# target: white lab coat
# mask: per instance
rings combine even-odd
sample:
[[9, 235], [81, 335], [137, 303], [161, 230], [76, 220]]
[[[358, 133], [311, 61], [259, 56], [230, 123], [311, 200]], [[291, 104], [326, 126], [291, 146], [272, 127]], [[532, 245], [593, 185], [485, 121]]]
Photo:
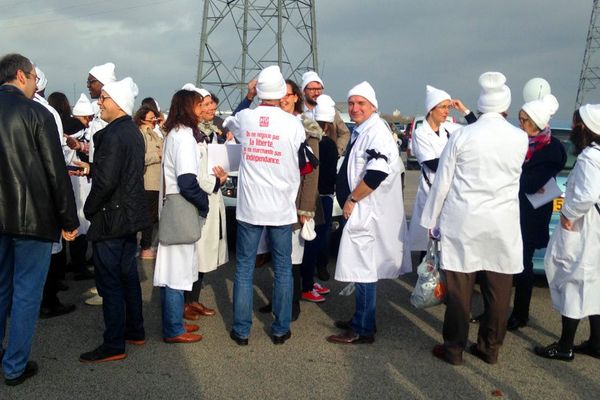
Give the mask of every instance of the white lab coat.
[[[368, 169], [381, 171], [388, 174], [385, 180], [369, 195], [356, 203], [350, 217], [346, 223], [341, 238], [335, 276], [337, 281], [367, 283], [376, 282], [380, 279], [393, 279], [404, 273], [412, 271], [409, 247], [407, 243], [407, 227], [404, 213], [401, 174], [401, 161], [397, 148], [387, 127], [378, 114], [374, 114], [356, 128], [355, 132], [358, 136], [348, 157], [348, 182], [352, 191], [359, 184]], [[388, 158], [371, 158], [365, 151], [374, 150]]]
[[580, 319], [590, 315], [600, 315], [600, 214], [593, 205], [600, 203], [600, 146], [596, 144], [593, 148], [588, 147], [579, 155], [573, 170], [568, 178], [564, 204], [561, 212], [574, 223], [573, 231], [568, 231], [559, 226], [555, 229], [549, 242], [545, 258], [545, 268], [554, 307], [564, 316], [575, 319]]
[[201, 237], [196, 244], [196, 254], [198, 261], [198, 271], [205, 273], [215, 270], [219, 266], [228, 262], [228, 255], [225, 206], [220, 189], [214, 194], [213, 191], [217, 178], [208, 172], [208, 148], [206, 143], [202, 142], [197, 144], [198, 151], [200, 156], [200, 167], [198, 173], [198, 180], [200, 188], [208, 194], [209, 206], [209, 211], [205, 222], [202, 228]]
[[[159, 243], [154, 271], [153, 286], [166, 286], [173, 289], [190, 291], [194, 282], [198, 279], [198, 260], [196, 254], [196, 243], [188, 244], [166, 245]], [[200, 157], [196, 141], [190, 128], [180, 126], [170, 131], [165, 140], [162, 165], [164, 184], [164, 191], [166, 195], [180, 192], [177, 182], [177, 177], [184, 174], [198, 174], [200, 163]], [[161, 199], [163, 191], [163, 185], [161, 185]]]
[[423, 174], [425, 174], [431, 185], [435, 178], [435, 172], [427, 167], [423, 162], [439, 158], [445, 146], [448, 141], [449, 135], [461, 127], [461, 125], [450, 122], [443, 122], [440, 126], [439, 131], [439, 135], [431, 128], [427, 120], [424, 120], [422, 124], [417, 128], [412, 136], [412, 151], [421, 167], [421, 173], [417, 192], [409, 227], [409, 236], [412, 251], [426, 251], [428, 242], [428, 231], [420, 225], [420, 221], [422, 213], [429, 191], [429, 186]]
[[451, 136], [441, 156], [437, 173], [423, 210], [421, 225], [429, 229], [439, 225], [441, 232], [441, 269], [465, 273], [483, 270], [515, 275], [523, 270], [518, 194], [521, 169], [528, 147], [528, 141], [526, 133], [510, 124], [499, 113], [485, 113], [475, 123], [461, 128]]

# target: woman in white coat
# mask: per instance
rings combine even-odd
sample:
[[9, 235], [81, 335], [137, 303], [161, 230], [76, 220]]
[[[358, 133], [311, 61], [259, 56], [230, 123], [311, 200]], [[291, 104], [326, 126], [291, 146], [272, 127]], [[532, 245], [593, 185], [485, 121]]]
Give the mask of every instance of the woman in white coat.
[[[163, 180], [162, 191], [164, 196], [177, 193], [198, 208], [200, 216], [206, 218], [208, 210], [208, 199], [206, 193], [199, 186], [197, 176], [201, 164], [200, 154], [196, 145], [200, 138], [198, 126], [202, 97], [196, 91], [180, 90], [173, 96], [169, 113], [165, 126], [168, 132], [164, 145], [163, 162]], [[184, 291], [189, 291], [198, 277], [198, 262], [196, 252], [196, 243], [167, 245], [159, 242], [153, 284], [160, 288], [162, 311], [162, 322], [163, 340], [168, 343], [188, 343], [200, 341], [203, 336], [191, 333], [199, 329], [197, 325], [188, 325], [183, 322], [184, 300]]]
[[210, 175], [208, 171], [208, 144], [220, 142], [219, 138], [226, 138], [212, 122], [213, 115], [210, 111], [213, 101], [209, 92], [198, 88], [199, 93], [204, 96], [201, 107], [199, 128], [200, 132], [200, 141], [196, 144], [200, 157], [200, 162], [197, 179], [201, 189], [208, 195], [209, 211], [199, 240], [196, 244], [196, 252], [198, 271], [198, 279], [194, 283], [191, 291], [185, 291], [185, 303], [184, 318], [190, 320], [197, 320], [201, 316], [212, 316], [216, 314], [215, 310], [207, 307], [199, 301], [203, 280], [205, 274], [228, 262], [228, 254], [225, 207], [220, 188], [226, 181], [228, 174], [220, 167], [214, 167]]
[[463, 113], [468, 123], [476, 121], [475, 115], [466, 108], [460, 100], [454, 99], [446, 92], [427, 84], [425, 106], [427, 114], [423, 123], [415, 131], [411, 140], [412, 151], [421, 167], [421, 175], [420, 179], [409, 228], [409, 234], [411, 250], [424, 252], [427, 250], [428, 236], [427, 230], [420, 225], [421, 215], [431, 186], [435, 178], [440, 156], [451, 134], [462, 125], [447, 121], [450, 109], [455, 108]]
[[[555, 229], [549, 243], [545, 259], [545, 267], [553, 304], [562, 316], [562, 332], [559, 341], [544, 347], [535, 347], [534, 352], [542, 357], [569, 361], [574, 358], [574, 352], [583, 353], [600, 359], [600, 191], [600, 105], [587, 105], [582, 106], [574, 115], [571, 137], [578, 158], [574, 167], [568, 178], [564, 204], [561, 211], [560, 226]], [[590, 338], [579, 345], [573, 346], [576, 331], [579, 321], [589, 316], [590, 326]]]

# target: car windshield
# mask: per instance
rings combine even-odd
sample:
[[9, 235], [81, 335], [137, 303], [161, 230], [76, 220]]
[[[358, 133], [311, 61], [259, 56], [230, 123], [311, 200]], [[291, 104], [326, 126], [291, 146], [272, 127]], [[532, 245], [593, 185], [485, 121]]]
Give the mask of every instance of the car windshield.
[[564, 128], [551, 128], [552, 135], [561, 141], [564, 146], [567, 153], [567, 161], [561, 173], [567, 173], [571, 171], [576, 161], [576, 157], [573, 152], [573, 146], [569, 138], [571, 130]]

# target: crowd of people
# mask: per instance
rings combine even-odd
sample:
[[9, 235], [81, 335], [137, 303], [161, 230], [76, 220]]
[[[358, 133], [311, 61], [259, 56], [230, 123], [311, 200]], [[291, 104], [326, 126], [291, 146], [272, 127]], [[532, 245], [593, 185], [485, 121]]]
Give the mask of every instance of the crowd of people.
[[[80, 362], [107, 362], [126, 358], [126, 345], [144, 345], [146, 338], [137, 258], [155, 260], [153, 283], [160, 292], [164, 343], [193, 343], [203, 339], [193, 321], [217, 313], [200, 301], [203, 276], [228, 262], [226, 213], [221, 190], [231, 172], [212, 162], [214, 146], [238, 146], [241, 154], [237, 188], [235, 270], [230, 338], [239, 346], [249, 345], [253, 312], [253, 274], [262, 254], [269, 251], [274, 275], [271, 301], [261, 311], [274, 314], [270, 335], [274, 345], [282, 345], [292, 336], [291, 323], [300, 317], [300, 301], [323, 302], [330, 290], [314, 279], [329, 279], [326, 263], [334, 197], [340, 205], [345, 220], [335, 270], [335, 280], [352, 284], [356, 302], [352, 319], [334, 321], [341, 333], [325, 338], [335, 344], [367, 344], [375, 342], [377, 282], [412, 272], [411, 251], [425, 251], [430, 240], [439, 240], [447, 290], [442, 343], [433, 349], [433, 355], [451, 364], [462, 364], [465, 349], [490, 364], [496, 363], [506, 331], [526, 326], [533, 283], [532, 252], [547, 245], [546, 267], [553, 303], [562, 315], [563, 330], [559, 342], [535, 349], [536, 354], [550, 359], [573, 360], [573, 351], [600, 357], [600, 247], [595, 245], [600, 236], [600, 105], [584, 105], [574, 114], [571, 138], [579, 159], [568, 181], [560, 225], [550, 239], [547, 226], [553, 209], [550, 200], [536, 208], [528, 196], [541, 193], [563, 167], [567, 156], [561, 143], [551, 136], [549, 122], [559, 103], [545, 86], [525, 102], [519, 113], [519, 128], [506, 121], [512, 95], [501, 72], [486, 72], [479, 77], [480, 92], [476, 115], [444, 91], [427, 85], [424, 124], [414, 132], [412, 148], [423, 170], [409, 230], [402, 205], [404, 165], [389, 128], [381, 118], [375, 89], [367, 82], [358, 83], [347, 92], [348, 113], [356, 126], [349, 132], [317, 72], [307, 71], [300, 84], [284, 78], [278, 66], [267, 66], [248, 86], [248, 94], [229, 118], [217, 118], [218, 97], [189, 83], [173, 95], [166, 118], [155, 99], [146, 98], [134, 109], [138, 88], [131, 77], [117, 80], [112, 62], [92, 67], [86, 80], [92, 102], [83, 93], [72, 109], [66, 96], [58, 91], [45, 98], [46, 79], [42, 71], [23, 55], [9, 54], [0, 58], [0, 339], [5, 383], [16, 386], [37, 373], [38, 365], [29, 358], [37, 317], [50, 318], [73, 312], [76, 306], [62, 304], [56, 295], [64, 286], [67, 248], [75, 279], [95, 279], [95, 295], [86, 303], [102, 306], [105, 326], [101, 345], [80, 355]], [[469, 313], [474, 284], [479, 283], [484, 301], [477, 342], [468, 347]], [[590, 340], [573, 345], [579, 319], [590, 317]], [[446, 121], [451, 108], [461, 112], [469, 125], [463, 126]], [[508, 318], [513, 280], [516, 287], [513, 311]], [[88, 269], [86, 255], [92, 253], [93, 272]]]

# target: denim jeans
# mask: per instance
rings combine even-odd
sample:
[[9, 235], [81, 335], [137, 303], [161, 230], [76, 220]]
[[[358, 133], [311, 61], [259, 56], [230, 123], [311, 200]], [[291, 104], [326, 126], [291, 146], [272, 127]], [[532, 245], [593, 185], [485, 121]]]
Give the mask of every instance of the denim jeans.
[[116, 350], [125, 351], [125, 339], [141, 340], [145, 338], [143, 323], [141, 289], [137, 267], [137, 261], [135, 255], [137, 246], [135, 233], [119, 238], [93, 242], [95, 275], [98, 292], [103, 299], [103, 310], [105, 326], [104, 339], [104, 346]]
[[3, 342], [8, 318], [10, 314], [10, 326], [6, 349], [2, 361], [2, 365], [5, 377], [9, 379], [15, 378], [21, 375], [25, 369], [31, 350], [32, 341], [39, 312], [43, 289], [50, 262], [52, 243], [19, 236], [0, 234], [0, 346]]
[[160, 287], [160, 291], [162, 312], [162, 325], [163, 339], [172, 338], [185, 333], [183, 318], [184, 306], [184, 291], [170, 288], [166, 286], [164, 287]]
[[[236, 336], [243, 338], [249, 337], [252, 324], [253, 306], [253, 276], [258, 246], [263, 227], [238, 221], [237, 226], [236, 261], [236, 270], [234, 283], [233, 304], [234, 319], [232, 329]], [[291, 241], [292, 233], [291, 224], [281, 226], [266, 226], [267, 233], [271, 248], [274, 279], [272, 298], [272, 308], [275, 319], [271, 327], [271, 333], [276, 336], [282, 336], [290, 330], [292, 299], [292, 274], [291, 251], [292, 245]]]
[[377, 285], [376, 281], [371, 283], [355, 283], [355, 292], [356, 306], [351, 325], [353, 330], [359, 335], [364, 336], [370, 336], [374, 335], [375, 323], [376, 299], [376, 289]]
[[304, 249], [303, 260], [301, 265], [302, 283], [302, 292], [308, 292], [313, 289], [315, 269], [318, 261], [319, 255], [325, 253], [328, 258], [328, 244], [330, 235], [332, 220], [333, 199], [329, 196], [320, 196], [325, 220], [323, 224], [315, 226], [316, 237], [311, 241], [306, 241]]

